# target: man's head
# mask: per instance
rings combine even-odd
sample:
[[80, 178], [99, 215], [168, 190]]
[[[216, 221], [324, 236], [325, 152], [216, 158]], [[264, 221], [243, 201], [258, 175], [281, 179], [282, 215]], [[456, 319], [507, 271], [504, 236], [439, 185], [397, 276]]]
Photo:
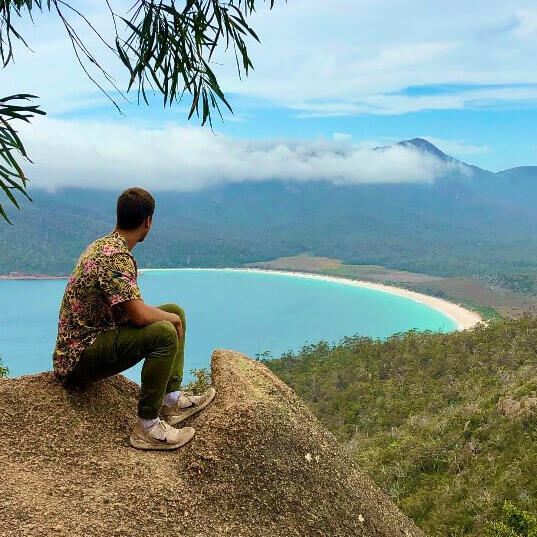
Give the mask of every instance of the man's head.
[[155, 202], [151, 194], [144, 189], [137, 187], [126, 189], [119, 197], [117, 203], [117, 229], [136, 233], [138, 237], [138, 242], [142, 242], [149, 231], [152, 223], [152, 218], [155, 207]]

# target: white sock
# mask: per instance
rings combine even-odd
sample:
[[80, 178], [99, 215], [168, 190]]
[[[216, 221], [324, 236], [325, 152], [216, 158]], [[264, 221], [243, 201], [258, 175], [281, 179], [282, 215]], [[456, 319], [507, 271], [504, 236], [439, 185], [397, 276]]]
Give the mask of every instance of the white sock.
[[144, 431], [149, 429], [157, 423], [158, 419], [159, 418], [149, 419], [145, 419], [138, 417], [139, 422], [141, 427]]
[[164, 400], [163, 399], [163, 404], [167, 406], [171, 406], [175, 405], [181, 394], [181, 392], [179, 391], [174, 391], [166, 394]]

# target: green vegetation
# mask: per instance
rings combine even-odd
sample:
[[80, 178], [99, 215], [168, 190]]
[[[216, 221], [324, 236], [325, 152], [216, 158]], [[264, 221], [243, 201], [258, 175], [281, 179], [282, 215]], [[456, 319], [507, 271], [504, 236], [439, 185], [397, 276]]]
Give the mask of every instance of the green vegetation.
[[[35, 95], [25, 94], [7, 96], [0, 100], [0, 189], [7, 198], [16, 208], [20, 210], [20, 204], [12, 193], [15, 191], [23, 194], [27, 199], [32, 200], [26, 191], [28, 180], [15, 157], [19, 156], [28, 160], [26, 150], [13, 125], [13, 121], [24, 122], [29, 122], [34, 115], [45, 115], [43, 111], [39, 110], [39, 106], [25, 104], [20, 101], [27, 101], [33, 99]], [[0, 201], [0, 217], [7, 222], [11, 223], [3, 206]], [[0, 57], [5, 60], [4, 55], [4, 40], [0, 37]], [[2, 35], [2, 15], [0, 15], [0, 36]], [[3, 1], [0, 5], [0, 11], [4, 11], [3, 6], [5, 5]]]
[[428, 535], [448, 537], [482, 535], [487, 521], [500, 519], [503, 501], [510, 501], [531, 512], [537, 511], [537, 482], [535, 478], [537, 457], [537, 318], [527, 317], [517, 320], [503, 320], [468, 331], [446, 334], [412, 331], [395, 335], [383, 341], [357, 336], [345, 338], [338, 344], [330, 345], [324, 341], [264, 362], [300, 395], [315, 414], [351, 451], [360, 465]]
[[491, 522], [486, 525], [486, 530], [488, 537], [537, 537], [537, 519], [527, 512], [520, 509], [510, 502], [505, 502], [503, 509], [503, 519], [499, 522]]
[[497, 274], [489, 280], [494, 284], [510, 289], [517, 292], [528, 294], [537, 294], [537, 274], [533, 272], [531, 273], [501, 274]]
[[189, 372], [194, 376], [194, 380], [182, 387], [182, 390], [192, 393], [194, 395], [199, 395], [203, 393], [211, 384], [211, 377], [209, 373], [206, 368], [199, 369], [193, 369]]
[[503, 317], [497, 310], [489, 306], [482, 306], [475, 304], [472, 300], [459, 301], [455, 300], [448, 296], [446, 299], [455, 302], [464, 307], [478, 313], [482, 319], [488, 322], [493, 321], [500, 321]]
[[7, 376], [9, 372], [8, 368], [3, 365], [1, 354], [0, 357], [0, 378]]

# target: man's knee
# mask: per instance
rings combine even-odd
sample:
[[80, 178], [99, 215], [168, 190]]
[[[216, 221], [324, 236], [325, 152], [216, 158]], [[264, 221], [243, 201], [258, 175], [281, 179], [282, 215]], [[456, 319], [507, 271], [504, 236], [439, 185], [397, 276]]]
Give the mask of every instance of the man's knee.
[[178, 344], [178, 336], [177, 331], [174, 325], [170, 321], [164, 320], [160, 320], [162, 321], [157, 321], [148, 326], [151, 326], [150, 332], [151, 336], [157, 344], [176, 347]]
[[161, 309], [168, 312], [173, 313], [179, 316], [181, 319], [183, 326], [184, 329], [186, 325], [186, 316], [184, 310], [178, 305], [174, 303], [170, 303], [159, 307]]

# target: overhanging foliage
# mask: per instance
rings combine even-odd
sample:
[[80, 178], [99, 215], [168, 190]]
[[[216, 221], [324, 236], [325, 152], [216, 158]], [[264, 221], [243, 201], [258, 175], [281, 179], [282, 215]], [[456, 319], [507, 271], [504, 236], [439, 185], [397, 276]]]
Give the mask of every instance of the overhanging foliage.
[[[114, 30], [111, 35], [103, 35], [86, 15], [73, 5], [63, 0], [0, 0], [0, 57], [5, 68], [14, 58], [13, 41], [27, 45], [15, 22], [30, 17], [35, 10], [55, 13], [61, 21], [71, 42], [76, 59], [90, 80], [120, 109], [115, 96], [125, 97], [110, 73], [103, 68], [100, 61], [88, 47], [74, 25], [73, 18], [81, 20], [128, 72], [127, 91], [136, 88], [138, 97], [148, 103], [147, 95], [149, 91], [162, 94], [164, 106], [183, 99], [186, 93], [192, 100], [188, 116], [189, 120], [195, 114], [204, 126], [208, 122], [212, 127], [212, 112], [217, 111], [221, 118], [221, 105], [232, 111], [211, 66], [215, 52], [220, 49], [233, 51], [239, 77], [248, 74], [253, 65], [248, 53], [247, 42], [249, 38], [260, 40], [247, 21], [262, 0], [187, 0], [178, 3], [174, 1], [137, 0], [126, 15], [115, 11], [110, 1], [106, 0]], [[11, 191], [18, 190], [27, 197], [27, 180], [16, 157], [28, 158], [23, 145], [10, 121], [14, 119], [27, 121], [35, 114], [44, 114], [35, 106], [21, 106], [11, 102], [17, 99], [27, 99], [33, 96], [22, 94], [1, 99], [0, 124], [1, 154], [4, 166], [0, 175], [0, 186], [10, 202], [20, 208]], [[263, 4], [273, 8], [275, 0], [264, 0]], [[9, 221], [4, 209], [0, 204], [0, 216]]]

